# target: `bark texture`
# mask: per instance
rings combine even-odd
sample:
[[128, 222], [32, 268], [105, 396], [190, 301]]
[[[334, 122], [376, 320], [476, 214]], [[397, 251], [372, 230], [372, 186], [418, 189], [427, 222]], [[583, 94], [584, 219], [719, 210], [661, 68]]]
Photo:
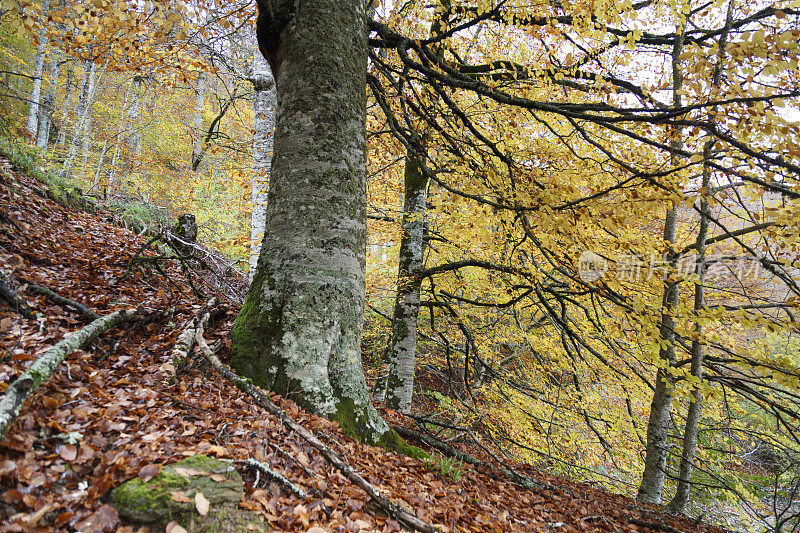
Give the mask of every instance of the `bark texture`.
[[82, 346], [109, 329], [134, 316], [132, 311], [117, 311], [94, 321], [80, 330], [68, 336], [48, 350], [31, 365], [23, 374], [8, 387], [6, 394], [0, 402], [0, 439], [4, 436], [11, 423], [16, 419], [25, 400], [50, 376], [66, 357]]
[[385, 406], [405, 412], [410, 411], [412, 399], [417, 339], [417, 320], [419, 312], [421, 281], [419, 275], [423, 269], [427, 180], [416, 158], [410, 156], [406, 158], [404, 173], [404, 210], [402, 222], [402, 237], [400, 242], [398, 276], [398, 286], [392, 321], [392, 335], [389, 346], [389, 359], [390, 365], [386, 391]]
[[276, 80], [278, 100], [273, 162], [266, 212], [265, 233], [256, 271], [243, 307], [232, 332], [232, 366], [255, 383], [292, 398], [307, 409], [338, 421], [345, 432], [371, 444], [397, 438], [371, 405], [361, 365], [360, 347], [365, 287], [366, 202], [365, 137], [367, 51], [364, 1], [356, 0], [321, 0], [299, 3], [282, 0], [259, 0], [258, 38], [261, 51], [269, 61]]
[[275, 81], [268, 62], [257, 48], [253, 55], [253, 73], [254, 97], [253, 103], [254, 121], [252, 196], [251, 237], [251, 252], [249, 260], [249, 279], [252, 280], [255, 274], [262, 239], [264, 234], [269, 177], [271, 167], [274, 139], [276, 99]]
[[42, 28], [40, 29], [35, 59], [34, 76], [30, 97], [30, 104], [27, 122], [27, 130], [34, 139], [36, 138], [39, 119], [39, 110], [45, 51], [46, 35], [45, 23], [49, 9], [50, 0], [43, 0], [41, 5], [42, 13]]
[[[655, 388], [650, 410], [647, 431], [647, 442], [644, 468], [636, 500], [657, 505], [661, 502], [669, 452], [669, 429], [675, 380], [671, 371], [675, 365], [675, 315], [679, 300], [678, 282], [666, 278], [662, 302], [662, 316], [660, 328], [659, 368], [657, 372]], [[683, 77], [679, 59], [683, 46], [684, 24], [679, 30], [672, 53], [673, 91], [673, 106], [681, 107], [681, 92]], [[679, 255], [673, 250], [676, 239], [677, 211], [674, 205], [665, 215], [664, 240], [670, 247], [665, 258], [670, 271], [675, 272]], [[680, 130], [677, 130], [672, 145], [677, 151], [681, 146]], [[673, 154], [671, 163], [675, 166], [679, 162]]]
[[193, 170], [196, 171], [199, 169], [199, 159], [203, 150], [203, 139], [204, 135], [203, 126], [203, 117], [204, 101], [207, 77], [206, 72], [201, 72], [198, 76], [196, 91], [196, 99], [195, 110], [193, 120], [193, 135], [195, 139], [190, 163]]
[[46, 153], [50, 134], [55, 98], [59, 77], [60, 65], [57, 55], [53, 54], [49, 78], [51, 79], [47, 91], [38, 112], [38, 128], [36, 140], [37, 147], [42, 153]]

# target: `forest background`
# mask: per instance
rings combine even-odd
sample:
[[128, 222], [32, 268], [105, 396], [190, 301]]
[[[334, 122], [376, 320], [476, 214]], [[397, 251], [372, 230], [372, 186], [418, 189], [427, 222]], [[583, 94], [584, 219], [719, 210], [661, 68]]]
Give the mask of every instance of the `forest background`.
[[[368, 277], [363, 357], [374, 399], [413, 415], [421, 428], [448, 442], [470, 442], [562, 475], [595, 482], [681, 512], [708, 513], [720, 521], [735, 508], [735, 523], [790, 531], [798, 526], [800, 357], [797, 340], [797, 183], [800, 161], [798, 134], [798, 11], [792, 3], [678, 2], [472, 3], [374, 3], [368, 83]], [[0, 91], [3, 152], [25, 160], [62, 186], [105, 203], [138, 233], [188, 212], [196, 216], [200, 239], [246, 276], [261, 235], [254, 226], [267, 187], [271, 104], [257, 98], [270, 89], [253, 31], [255, 5], [245, 2], [4, 2], [0, 15]]]

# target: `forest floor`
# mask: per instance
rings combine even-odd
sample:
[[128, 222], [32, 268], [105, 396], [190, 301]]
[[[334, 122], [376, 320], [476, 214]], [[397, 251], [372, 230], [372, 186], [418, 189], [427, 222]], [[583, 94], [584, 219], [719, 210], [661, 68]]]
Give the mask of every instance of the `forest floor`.
[[[20, 293], [41, 318], [28, 321], [0, 302], [0, 393], [44, 350], [89, 322], [82, 315], [25, 290], [26, 283], [40, 284], [101, 314], [136, 307], [168, 312], [146, 325], [131, 323], [109, 331], [87, 349], [74, 352], [25, 404], [20, 416], [0, 443], [0, 531], [136, 531], [140, 528], [124, 524], [109, 504], [109, 490], [157, 466], [200, 453], [243, 460], [251, 458], [264, 462], [317, 496], [304, 500], [273, 485], [255, 488], [253, 472], [242, 472], [246, 487], [241, 506], [263, 515], [273, 531], [399, 531], [398, 524], [389, 518], [376, 517], [366, 495], [331, 466], [298, 435], [284, 430], [280, 421], [252, 403], [251, 399], [207, 367], [191, 368], [176, 381], [171, 351], [182, 328], [195, 317], [203, 305], [184, 284], [179, 265], [164, 266], [172, 282], [160, 276], [147, 277], [138, 272], [124, 279], [130, 261], [142, 247], [142, 238], [113, 224], [111, 215], [68, 210], [37, 193], [44, 186], [15, 170], [7, 160], [0, 158], [0, 267], [20, 282]], [[496, 472], [476, 470], [466, 464], [457, 480], [441, 475], [424, 462], [356, 442], [342, 435], [335, 424], [310, 414], [275, 396], [274, 400], [293, 418], [320, 438], [377, 489], [443, 531], [677, 531], [694, 532], [722, 530], [666, 515], [623, 496], [525, 469], [549, 490], [527, 491]], [[227, 311], [206, 328], [207, 343], [222, 341], [221, 360], [226, 361], [229, 332], [238, 309], [229, 303]], [[70, 445], [58, 435], [80, 433], [80, 441]], [[403, 418], [392, 413], [393, 422]]]

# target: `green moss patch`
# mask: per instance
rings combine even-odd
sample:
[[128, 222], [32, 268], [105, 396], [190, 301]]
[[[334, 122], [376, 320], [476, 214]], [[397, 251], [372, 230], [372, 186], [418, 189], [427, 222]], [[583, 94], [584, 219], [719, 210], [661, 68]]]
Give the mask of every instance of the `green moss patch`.
[[[256, 515], [237, 508], [243, 494], [243, 482], [237, 471], [228, 463], [202, 455], [195, 455], [179, 462], [165, 466], [158, 475], [146, 482], [138, 478], [132, 479], [112, 491], [111, 502], [122, 518], [134, 523], [151, 525], [158, 529], [175, 519], [189, 531], [236, 531], [251, 524], [263, 529], [262, 520]], [[208, 517], [200, 516], [195, 505], [195, 496], [200, 492], [210, 503]]]

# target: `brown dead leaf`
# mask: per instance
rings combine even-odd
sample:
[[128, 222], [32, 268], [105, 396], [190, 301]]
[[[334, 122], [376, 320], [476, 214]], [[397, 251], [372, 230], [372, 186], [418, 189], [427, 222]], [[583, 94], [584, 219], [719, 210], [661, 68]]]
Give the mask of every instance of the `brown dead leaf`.
[[10, 256], [6, 262], [11, 269], [15, 270], [24, 267], [25, 263], [24, 259], [19, 255], [15, 254]]
[[311, 466], [311, 462], [308, 456], [305, 452], [301, 451], [296, 455], [296, 457], [297, 461], [304, 467], [308, 468]]
[[17, 467], [15, 462], [7, 459], [3, 459], [5, 460], [0, 461], [0, 476], [6, 475], [14, 471]]
[[183, 477], [187, 477], [202, 475], [209, 475], [208, 472], [200, 471], [195, 469], [179, 467], [175, 467], [176, 473]]
[[97, 533], [105, 531], [114, 531], [119, 521], [119, 517], [115, 508], [107, 504], [103, 504], [96, 512], [77, 524], [75, 528], [80, 531], [85, 532], [93, 532]]
[[69, 444], [65, 444], [59, 449], [58, 453], [64, 460], [69, 462], [74, 461], [77, 457], [77, 449], [75, 445]]
[[53, 409], [57, 408], [60, 404], [61, 403], [58, 399], [50, 397], [43, 397], [42, 399], [42, 403], [44, 407], [49, 409]]
[[158, 464], [149, 464], [140, 469], [138, 476], [142, 482], [146, 483], [159, 474], [161, 471], [162, 466]]
[[208, 514], [210, 503], [205, 497], [202, 492], [198, 492], [195, 496], [195, 506], [198, 512], [201, 516], [205, 516]]
[[191, 503], [192, 500], [187, 496], [185, 492], [181, 491], [175, 491], [171, 493], [171, 497], [172, 501], [183, 503]]
[[0, 320], [0, 333], [3, 333], [11, 329], [13, 325], [13, 319], [7, 317]]
[[187, 530], [174, 521], [168, 523], [165, 529], [165, 533], [187, 533]]
[[231, 457], [230, 453], [225, 447], [217, 445], [211, 445], [209, 449], [209, 454], [213, 454], [220, 458]]
[[226, 480], [225, 476], [224, 476], [220, 474], [211, 474], [210, 476], [213, 481], [218, 482], [222, 482]]

